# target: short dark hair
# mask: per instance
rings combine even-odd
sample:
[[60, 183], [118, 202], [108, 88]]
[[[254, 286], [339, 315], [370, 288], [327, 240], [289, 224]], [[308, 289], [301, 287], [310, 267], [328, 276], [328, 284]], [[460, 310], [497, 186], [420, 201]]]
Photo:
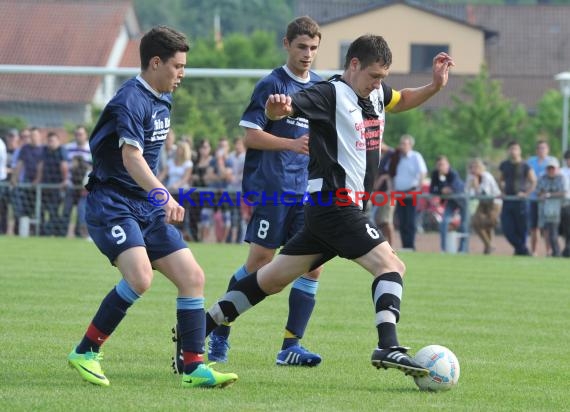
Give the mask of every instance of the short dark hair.
[[566, 159], [570, 159], [570, 149], [568, 150], [566, 150], [563, 155], [563, 158]]
[[392, 64], [392, 53], [387, 43], [383, 37], [378, 35], [367, 34], [359, 37], [351, 43], [346, 55], [344, 69], [348, 69], [350, 62], [353, 58], [357, 58], [361, 64], [361, 68], [363, 69], [375, 63], [380, 62], [385, 66], [388, 67]]
[[443, 161], [443, 160], [448, 161], [448, 160], [447, 156], [443, 155], [438, 155], [436, 158], [436, 162]]
[[510, 141], [509, 141], [507, 145], [507, 148], [509, 148], [516, 145], [516, 146], [520, 146], [520, 143], [518, 141], [514, 140]]
[[320, 41], [322, 37], [318, 23], [314, 20], [308, 16], [303, 16], [295, 19], [288, 24], [286, 32], [286, 38], [290, 43], [298, 36], [306, 35], [312, 38], [318, 37]]
[[141, 63], [141, 69], [146, 70], [149, 65], [150, 59], [157, 56], [164, 62], [171, 58], [178, 52], [188, 52], [190, 48], [187, 38], [184, 34], [166, 26], [156, 26], [149, 31], [142, 37], [139, 48]]

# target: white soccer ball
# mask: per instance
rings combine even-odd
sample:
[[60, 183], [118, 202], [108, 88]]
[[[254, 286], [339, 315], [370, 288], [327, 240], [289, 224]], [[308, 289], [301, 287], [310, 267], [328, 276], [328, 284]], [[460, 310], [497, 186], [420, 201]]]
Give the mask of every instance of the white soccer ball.
[[444, 346], [436, 345], [428, 345], [417, 352], [414, 358], [418, 363], [429, 370], [429, 374], [424, 377], [415, 377], [414, 380], [420, 390], [433, 391], [442, 391], [449, 390], [456, 386], [458, 382], [460, 374], [460, 366], [457, 358], [453, 352]]

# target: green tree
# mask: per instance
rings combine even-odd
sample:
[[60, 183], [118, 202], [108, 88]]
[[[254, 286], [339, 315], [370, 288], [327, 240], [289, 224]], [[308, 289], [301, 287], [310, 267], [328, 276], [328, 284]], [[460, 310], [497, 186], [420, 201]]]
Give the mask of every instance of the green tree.
[[535, 123], [531, 121], [524, 107], [515, 103], [503, 95], [500, 82], [490, 79], [487, 71], [484, 66], [477, 76], [465, 82], [458, 95], [452, 96], [452, 106], [431, 113], [420, 108], [395, 115], [388, 114], [385, 141], [388, 145], [397, 145], [400, 136], [405, 133], [410, 134], [416, 138], [415, 149], [422, 153], [429, 168], [433, 168], [437, 155], [446, 155], [455, 169], [463, 175], [470, 158], [479, 157], [494, 162], [503, 156], [505, 144], [512, 139], [519, 140], [524, 149], [536, 140], [532, 137], [533, 130], [542, 130], [544, 125], [552, 122], [550, 114], [555, 103], [545, 103], [545, 108]]
[[275, 43], [275, 32], [256, 30], [249, 37], [242, 34], [235, 33], [224, 39], [223, 45], [224, 53], [228, 59], [228, 67], [237, 68], [272, 68], [277, 66], [283, 64], [286, 58], [286, 54], [280, 43]]
[[[209, 138], [213, 145], [221, 137], [235, 137], [244, 133], [238, 124], [242, 114], [249, 101], [255, 82], [259, 79], [242, 79], [212, 78], [198, 79], [188, 78], [174, 95], [175, 103], [172, 119], [173, 127], [180, 133], [190, 134], [197, 138]], [[249, 38], [242, 34], [235, 33], [227, 37], [222, 48], [217, 47], [213, 39], [200, 39], [195, 42], [188, 56], [187, 67], [210, 68], [265, 68], [270, 69], [283, 63], [285, 55], [273, 40], [275, 33], [257, 31]]]
[[203, 99], [190, 93], [184, 88], [179, 88], [175, 94], [175, 104], [171, 116], [172, 126], [178, 134], [187, 134], [193, 136], [195, 140], [203, 138], [213, 139], [225, 135], [224, 123], [219, 118], [219, 110], [215, 107], [210, 107], [209, 110], [204, 110]]
[[486, 157], [492, 154], [494, 147], [503, 147], [506, 142], [513, 139], [520, 139], [528, 123], [528, 117], [525, 108], [521, 105], [515, 103], [503, 95], [500, 81], [490, 79], [486, 68], [482, 67], [480, 73], [474, 78], [465, 83], [459, 95], [452, 96], [453, 104], [449, 109], [443, 109], [443, 126], [449, 129], [451, 136], [459, 142], [458, 147], [462, 149], [467, 156], [472, 157], [477, 156]]
[[0, 138], [3, 136], [4, 132], [14, 128], [20, 130], [26, 127], [27, 124], [25, 120], [19, 117], [5, 116], [0, 116]]
[[[221, 33], [223, 38], [232, 33], [250, 34], [257, 30], [278, 32], [281, 37], [285, 30], [286, 25], [293, 17], [293, 6], [291, 0], [171, 0], [134, 0], [134, 6], [142, 27], [146, 30], [155, 25], [164, 24], [177, 28], [185, 33], [193, 40], [204, 38], [214, 39], [214, 16], [218, 14], [221, 25]], [[278, 36], [273, 40], [278, 43]]]
[[562, 94], [557, 90], [547, 90], [537, 105], [537, 110], [535, 115], [531, 117], [530, 121], [525, 134], [523, 149], [524, 153], [534, 153], [536, 140], [543, 139], [548, 141], [551, 149], [551, 154], [558, 157], [562, 156], [561, 136], [562, 132]]
[[[186, 24], [183, 24], [182, 14], [184, 15], [182, 0], [163, 0], [159, 1], [153, 0], [134, 0], [134, 6], [137, 17], [141, 25], [141, 30], [146, 31], [155, 25], [167, 25], [186, 32], [185, 29]], [[191, 22], [186, 23], [191, 25]]]
[[384, 137], [384, 143], [393, 147], [397, 146], [402, 135], [407, 134], [412, 135], [416, 141], [414, 149], [420, 152], [424, 158], [429, 169], [433, 168], [435, 164], [435, 159], [440, 155], [446, 155], [454, 167], [462, 169], [465, 162], [466, 155], [462, 152], [463, 149], [461, 141], [453, 138], [450, 130], [441, 126], [449, 121], [445, 112], [432, 112], [424, 110], [420, 107], [412, 110], [395, 114], [387, 113], [386, 130]]

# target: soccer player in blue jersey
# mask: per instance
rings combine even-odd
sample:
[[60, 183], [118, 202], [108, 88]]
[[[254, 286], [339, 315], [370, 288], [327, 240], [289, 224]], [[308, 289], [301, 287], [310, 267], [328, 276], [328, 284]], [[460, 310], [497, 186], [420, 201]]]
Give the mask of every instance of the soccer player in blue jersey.
[[[245, 143], [247, 147], [243, 178], [243, 192], [266, 193], [267, 197], [285, 192], [297, 194], [297, 206], [276, 204], [270, 200], [266, 202], [256, 199], [260, 204], [255, 207], [247, 228], [245, 239], [250, 245], [247, 261], [231, 277], [228, 288], [241, 279], [257, 270], [272, 260], [276, 250], [301, 229], [304, 219], [301, 199], [306, 190], [308, 158], [308, 121], [301, 117], [270, 121], [265, 115], [265, 102], [270, 94], [291, 94], [311, 86], [322, 79], [309, 69], [316, 56], [321, 39], [320, 29], [317, 23], [307, 15], [296, 19], [289, 23], [283, 43], [288, 55], [286, 64], [274, 70], [257, 84], [252, 94], [251, 100], [242, 117], [239, 125], [245, 128]], [[320, 356], [305, 349], [299, 342], [303, 335], [314, 307], [320, 267], [301, 276], [293, 283], [289, 298], [289, 313], [281, 350], [277, 355], [276, 364], [283, 365], [317, 366], [321, 361]], [[230, 325], [221, 325], [210, 335], [208, 356], [210, 360], [227, 361], [228, 340]]]
[[189, 47], [183, 34], [163, 25], [152, 29], [142, 37], [140, 45], [141, 74], [125, 83], [105, 108], [90, 138], [90, 146], [93, 157], [93, 169], [89, 177], [86, 216], [89, 234], [99, 249], [120, 271], [122, 278], [103, 300], [80, 343], [68, 354], [68, 361], [86, 381], [103, 386], [110, 384], [100, 367], [100, 348], [123, 319], [128, 309], [151, 286], [154, 268], [167, 277], [178, 289], [176, 316], [183, 342], [183, 387], [223, 387], [237, 381], [237, 374], [217, 372], [203, 363], [205, 333], [204, 290], [204, 274], [176, 228], [171, 223], [183, 222], [184, 208], [168, 195], [167, 190], [156, 177], [159, 152], [169, 131], [172, 93], [179, 85], [184, 75], [184, 68]]
[[337, 255], [352, 260], [367, 270], [374, 278], [371, 289], [378, 337], [378, 347], [372, 351], [371, 363], [378, 368], [396, 368], [411, 376], [425, 376], [429, 371], [416, 362], [399, 343], [395, 325], [399, 321], [405, 266], [367, 215], [363, 203], [355, 193], [370, 193], [377, 172], [386, 111], [399, 112], [416, 107], [437, 93], [447, 83], [449, 70], [454, 64], [450, 56], [441, 52], [433, 59], [432, 82], [424, 86], [396, 91], [385, 83], [392, 60], [391, 51], [382, 36], [364, 35], [355, 40], [348, 49], [343, 74], [292, 95], [270, 94], [265, 107], [267, 116], [274, 121], [287, 118], [303, 117], [308, 119], [310, 131], [309, 148], [310, 153], [308, 187], [310, 195], [305, 206], [305, 222], [303, 228], [287, 243], [270, 263], [233, 284], [229, 292], [214, 304], [207, 312], [207, 334], [221, 324], [232, 321], [271, 294], [276, 294], [300, 275], [316, 268]]
[[[310, 87], [322, 79], [309, 69], [316, 56], [321, 38], [320, 28], [316, 22], [307, 16], [294, 19], [287, 27], [283, 43], [288, 55], [286, 64], [273, 70], [270, 74], [258, 82], [252, 94], [251, 100], [242, 117], [240, 125], [245, 128], [245, 142], [247, 149], [243, 175], [243, 192], [253, 192], [261, 194], [251, 202], [257, 202], [247, 228], [245, 239], [250, 245], [246, 263], [237, 269], [229, 281], [229, 287], [272, 260], [276, 250], [301, 229], [304, 220], [302, 198], [307, 186], [308, 146], [308, 121], [302, 117], [271, 121], [265, 115], [265, 102], [270, 94], [291, 94]], [[289, 313], [281, 350], [277, 355], [276, 364], [283, 365], [317, 366], [321, 361], [320, 356], [305, 349], [299, 342], [303, 335], [314, 307], [320, 267], [304, 274], [293, 283], [289, 298]], [[226, 362], [229, 345], [230, 324], [219, 325], [210, 337], [208, 357], [211, 361]], [[285, 192], [297, 195], [297, 206], [285, 205], [271, 199]], [[263, 201], [261, 193], [266, 195], [268, 201]]]

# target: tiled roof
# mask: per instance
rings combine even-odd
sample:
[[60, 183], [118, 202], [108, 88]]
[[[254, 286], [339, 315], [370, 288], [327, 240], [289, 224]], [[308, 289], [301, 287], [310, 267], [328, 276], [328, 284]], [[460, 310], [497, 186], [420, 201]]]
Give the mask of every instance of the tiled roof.
[[[410, 7], [418, 9], [428, 13], [439, 15], [440, 17], [451, 20], [457, 23], [471, 26], [480, 29], [485, 30], [485, 28], [466, 18], [461, 14], [457, 15], [450, 12], [443, 12], [437, 7], [426, 7], [423, 2], [408, 0], [378, 0], [374, 1], [368, 0], [338, 0], [334, 1], [324, 0], [312, 0], [298, 5], [300, 13], [309, 15], [322, 25], [328, 24], [379, 9], [397, 4], [404, 4]], [[488, 36], [494, 35], [494, 32], [488, 32]], [[319, 16], [315, 17], [311, 12]]]
[[308, 15], [320, 24], [346, 17], [366, 10], [376, 6], [382, 6], [391, 2], [388, 0], [307, 0], [297, 0], [295, 6], [295, 15], [299, 16], [304, 15]]
[[[132, 11], [131, 1], [80, 1], [59, 0], [45, 1], [23, 0], [0, 0], [0, 25], [2, 32], [0, 39], [0, 64], [87, 66], [105, 66], [122, 27]], [[91, 101], [100, 80], [94, 76], [12, 75], [0, 75], [0, 101], [29, 101], [44, 102], [57, 101], [61, 103], [86, 103]]]
[[135, 39], [131, 39], [128, 43], [119, 66], [122, 67], [132, 68], [133, 67], [140, 67], [140, 58], [139, 54], [140, 38]]
[[518, 75], [551, 77], [560, 72], [570, 70], [570, 6], [550, 5], [539, 5], [535, 6], [519, 5], [494, 6], [486, 5], [461, 6], [445, 5], [434, 5], [438, 10], [456, 15], [460, 14], [462, 6], [465, 18], [469, 18], [471, 22], [497, 32], [498, 36], [487, 43], [485, 49], [486, 59], [491, 75], [496, 76]]
[[[484, 28], [487, 33], [495, 33], [485, 43], [485, 60], [491, 77], [502, 82], [505, 95], [525, 105], [529, 110], [533, 110], [541, 96], [550, 88], [558, 89], [558, 84], [553, 78], [555, 74], [570, 70], [570, 5], [477, 5], [428, 3], [423, 1], [387, 0], [361, 0], [357, 1], [345, 0], [299, 0], [296, 4], [296, 15], [308, 14], [321, 24], [359, 13], [377, 9], [392, 3], [403, 3], [454, 19], [464, 21], [468, 24]], [[417, 75], [402, 75], [408, 80], [405, 85], [413, 85]], [[439, 97], [430, 102], [431, 105], [439, 103]], [[391, 79], [397, 76], [391, 75]]]

